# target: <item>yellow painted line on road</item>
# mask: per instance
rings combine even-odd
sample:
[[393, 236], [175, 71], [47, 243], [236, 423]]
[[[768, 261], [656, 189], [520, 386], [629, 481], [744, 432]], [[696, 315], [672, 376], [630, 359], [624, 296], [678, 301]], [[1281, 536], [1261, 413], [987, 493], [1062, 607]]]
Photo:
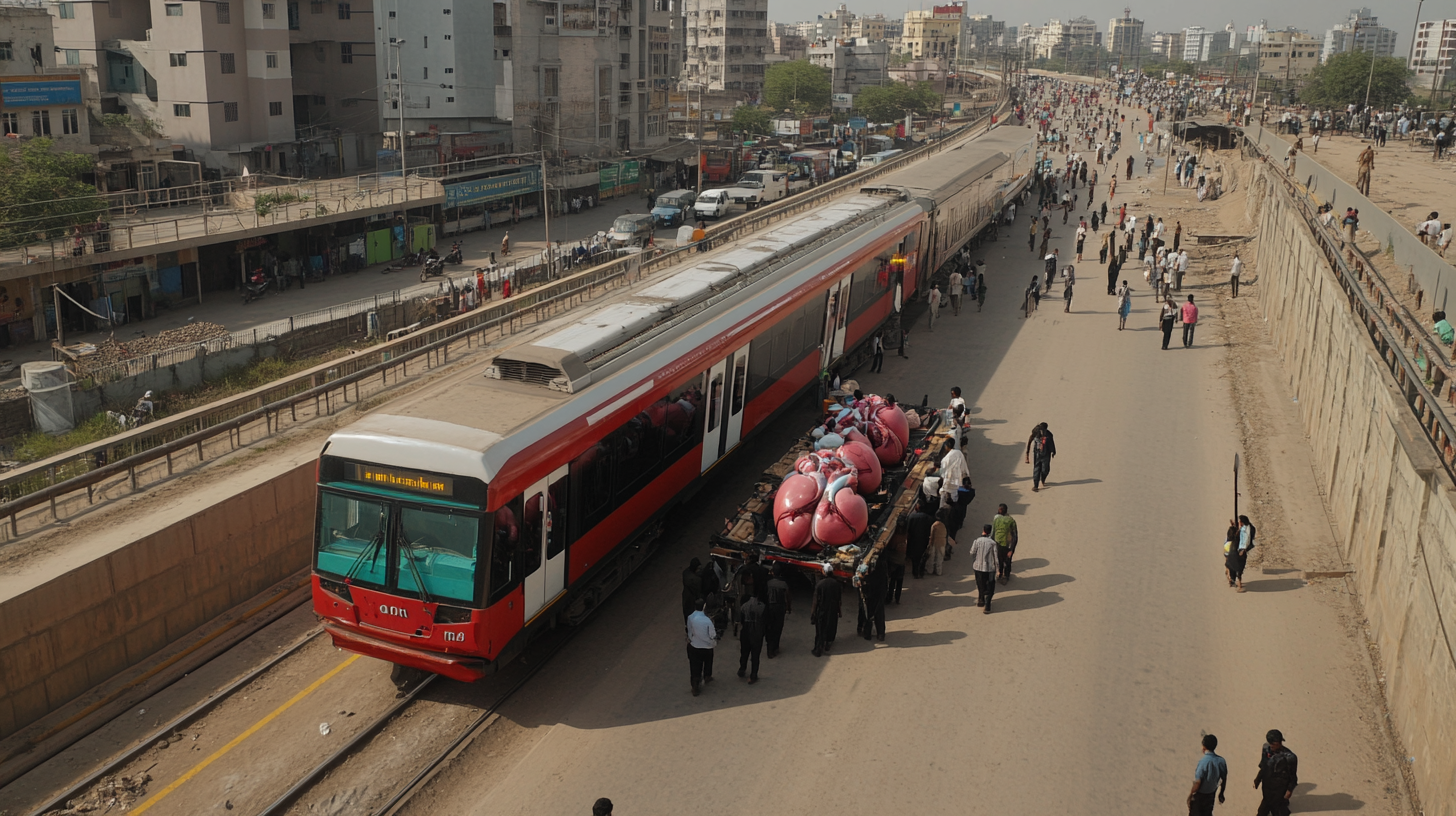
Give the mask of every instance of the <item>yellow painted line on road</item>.
[[132, 810], [132, 814], [140, 814], [147, 810], [254, 734], [291, 707], [309, 695], [344, 669], [359, 659], [361, 655], [355, 654], [345, 660], [273, 711], [233, 739], [167, 786]]

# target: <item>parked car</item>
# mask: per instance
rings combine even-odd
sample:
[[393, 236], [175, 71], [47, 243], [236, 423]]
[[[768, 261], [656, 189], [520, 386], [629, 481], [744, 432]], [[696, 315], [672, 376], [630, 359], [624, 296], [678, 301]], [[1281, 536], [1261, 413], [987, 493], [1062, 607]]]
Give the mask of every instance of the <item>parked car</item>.
[[753, 209], [762, 204], [768, 203], [784, 198], [789, 194], [788, 173], [780, 170], [751, 170], [740, 178], [734, 187], [728, 190], [730, 200]]
[[669, 192], [658, 196], [650, 213], [657, 219], [657, 226], [671, 227], [682, 223], [692, 210], [696, 197], [695, 191], [682, 189]]
[[629, 214], [618, 217], [614, 222], [608, 234], [608, 242], [610, 247], [614, 248], [628, 246], [645, 246], [653, 236], [656, 219], [652, 214]]
[[731, 196], [731, 189], [721, 189], [706, 190], [695, 200], [694, 209], [697, 217], [707, 219], [718, 219], [728, 216], [738, 209], [735, 202]]

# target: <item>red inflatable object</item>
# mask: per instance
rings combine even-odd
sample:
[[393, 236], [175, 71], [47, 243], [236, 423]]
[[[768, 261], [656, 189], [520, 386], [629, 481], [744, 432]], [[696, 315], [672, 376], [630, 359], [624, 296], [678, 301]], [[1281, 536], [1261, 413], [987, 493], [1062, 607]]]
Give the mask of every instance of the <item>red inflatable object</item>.
[[881, 423], [876, 423], [876, 427], [882, 429], [882, 438], [875, 448], [875, 452], [882, 464], [886, 466], [897, 466], [904, 458], [905, 446], [900, 437]]
[[860, 440], [848, 442], [837, 450], [839, 457], [853, 467], [857, 473], [859, 492], [864, 495], [872, 495], [878, 490], [883, 478], [882, 467], [875, 451], [860, 434]]
[[776, 533], [782, 546], [792, 550], [803, 549], [814, 544], [812, 533], [813, 515], [822, 492], [820, 482], [812, 476], [796, 473], [786, 477], [777, 490], [774, 501], [774, 516]]
[[864, 499], [848, 486], [836, 491], [832, 503], [827, 496], [820, 501], [814, 513], [812, 528], [814, 538], [826, 546], [834, 547], [855, 543], [868, 528], [868, 508]]

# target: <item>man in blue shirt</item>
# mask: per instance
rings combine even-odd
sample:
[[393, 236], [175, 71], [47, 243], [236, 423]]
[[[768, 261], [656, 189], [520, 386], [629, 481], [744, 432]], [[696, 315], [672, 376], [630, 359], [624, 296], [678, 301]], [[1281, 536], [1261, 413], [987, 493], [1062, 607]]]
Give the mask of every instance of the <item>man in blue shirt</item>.
[[1226, 761], [1216, 754], [1217, 737], [1209, 733], [1202, 738], [1203, 753], [1195, 769], [1195, 778], [1188, 798], [1189, 816], [1213, 816], [1215, 793], [1220, 804], [1224, 803], [1228, 775]]
[[694, 602], [694, 610], [686, 619], [687, 651], [690, 667], [690, 682], [693, 696], [699, 696], [701, 684], [712, 681], [714, 649], [716, 644], [717, 632], [710, 618], [704, 613], [705, 603], [704, 598], [696, 598]]

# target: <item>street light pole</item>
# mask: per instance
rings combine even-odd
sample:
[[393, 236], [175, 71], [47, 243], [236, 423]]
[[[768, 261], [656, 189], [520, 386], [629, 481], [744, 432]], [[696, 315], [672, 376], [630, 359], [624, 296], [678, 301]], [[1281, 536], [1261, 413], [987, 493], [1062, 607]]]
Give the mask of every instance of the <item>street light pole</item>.
[[[409, 192], [406, 168], [406, 138], [404, 126], [405, 116], [404, 85], [402, 67], [402, 46], [407, 40], [399, 39], [389, 44], [395, 49], [396, 61], [396, 100], [399, 110], [399, 154], [401, 173], [401, 179], [404, 186], [405, 202], [409, 202]], [[408, 231], [408, 223], [405, 230]]]

